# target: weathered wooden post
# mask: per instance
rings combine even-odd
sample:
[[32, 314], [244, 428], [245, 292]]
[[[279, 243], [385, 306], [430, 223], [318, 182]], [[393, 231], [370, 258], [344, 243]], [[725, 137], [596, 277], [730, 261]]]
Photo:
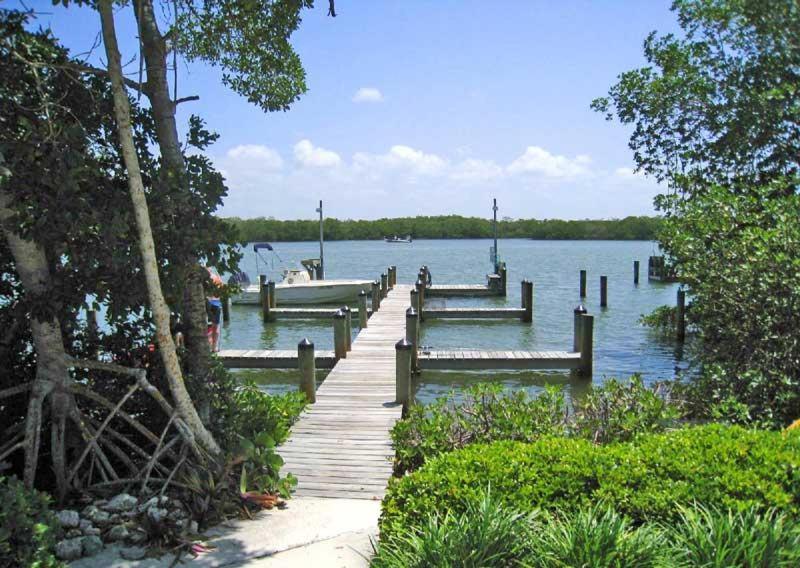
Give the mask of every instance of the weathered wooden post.
[[586, 298], [586, 290], [587, 270], [580, 270], [579, 294], [581, 298]]
[[639, 260], [635, 260], [633, 264], [634, 278], [634, 284], [638, 285], [639, 283], [640, 266], [640, 262]]
[[587, 311], [583, 304], [580, 304], [574, 308], [573, 312], [574, 316], [573, 347], [573, 352], [580, 352], [581, 330], [581, 326], [582, 320], [581, 316], [587, 313]]
[[676, 336], [677, 341], [683, 342], [685, 339], [685, 330], [686, 326], [685, 321], [685, 290], [679, 288], [677, 292]]
[[412, 344], [404, 338], [399, 341], [395, 344], [396, 354], [396, 402], [402, 404], [404, 414], [407, 412], [412, 400], [411, 385], [411, 374]]
[[300, 372], [300, 390], [304, 392], [309, 403], [316, 402], [315, 353], [314, 343], [307, 338], [305, 338], [298, 343], [298, 368]]
[[276, 291], [276, 285], [274, 281], [270, 280], [267, 283], [269, 293], [270, 303], [270, 308], [277, 308]]
[[418, 294], [417, 299], [417, 310], [419, 314], [420, 319], [424, 321], [424, 309], [425, 287], [424, 282], [420, 279], [418, 279], [415, 284], [415, 287]]
[[371, 298], [373, 314], [377, 312], [380, 306], [381, 301], [380, 290], [380, 284], [378, 280], [374, 280], [372, 284], [371, 289]]
[[381, 274], [380, 281], [380, 290], [382, 299], [387, 297], [388, 293], [388, 274], [385, 272]]
[[499, 267], [500, 284], [501, 290], [501, 295], [505, 297], [507, 294], [507, 270], [505, 262], [500, 262]]
[[410, 291], [410, 303], [411, 307], [415, 309], [419, 315], [419, 291], [415, 288]]
[[525, 310], [522, 317], [522, 321], [526, 323], [531, 323], [533, 319], [534, 298], [533, 300], [534, 283], [528, 280], [523, 280], [522, 285], [523, 291], [522, 306]]
[[392, 289], [396, 286], [397, 282], [397, 266], [393, 265], [389, 267], [389, 288]]
[[262, 313], [262, 318], [264, 322], [269, 322], [272, 320], [271, 311], [271, 301], [269, 295], [269, 288], [267, 284], [265, 275], [259, 275], [259, 296]]
[[607, 276], [600, 276], [600, 307], [607, 307]]
[[365, 290], [360, 290], [358, 297], [358, 302], [359, 324], [360, 329], [365, 329], [368, 325], [367, 300], [367, 295]]
[[347, 354], [346, 331], [346, 315], [341, 309], [336, 311], [333, 317], [334, 335], [334, 347], [335, 357], [337, 360], [345, 358]]
[[593, 368], [593, 315], [582, 314], [580, 326], [580, 359], [579, 370], [580, 374], [586, 377], [591, 377]]
[[412, 350], [411, 371], [413, 373], [418, 373], [418, 367], [419, 335], [419, 326], [418, 313], [412, 306], [406, 309], [406, 340], [414, 346]]
[[345, 336], [346, 348], [348, 352], [352, 350], [352, 309], [346, 305], [341, 308], [345, 315]]

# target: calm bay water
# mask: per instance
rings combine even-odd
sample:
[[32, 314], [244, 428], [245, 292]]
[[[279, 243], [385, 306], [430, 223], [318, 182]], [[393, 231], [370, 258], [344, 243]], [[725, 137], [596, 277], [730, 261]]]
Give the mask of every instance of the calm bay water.
[[[655, 243], [639, 241], [537, 241], [513, 239], [499, 241], [499, 255], [508, 265], [508, 296], [504, 298], [433, 298], [430, 306], [520, 306], [520, 282], [524, 277], [535, 282], [533, 325], [512, 321], [440, 321], [423, 323], [421, 344], [435, 349], [464, 348], [504, 350], [563, 350], [572, 347], [573, 308], [580, 302], [578, 286], [580, 269], [587, 269], [587, 297], [582, 302], [595, 318], [595, 384], [609, 377], [626, 377], [639, 372], [649, 381], [674, 377], [675, 367], [681, 365], [682, 347], [637, 323], [640, 316], [661, 305], [675, 303], [677, 285], [647, 282], [647, 257], [658, 253]], [[399, 283], [412, 283], [421, 264], [429, 265], [435, 283], [484, 283], [490, 267], [489, 254], [490, 240], [422, 240], [407, 244], [388, 244], [381, 241], [338, 241], [325, 244], [326, 278], [376, 278], [389, 265], [397, 265]], [[252, 349], [294, 349], [303, 336], [313, 340], [317, 349], [333, 349], [332, 324], [327, 321], [281, 321], [264, 325], [256, 306], [232, 306], [231, 321], [221, 332], [221, 348]], [[494, 380], [508, 387], [535, 391], [547, 384], [562, 384], [573, 393], [584, 383], [571, 377], [568, 371], [536, 372], [428, 372], [421, 374], [417, 396], [422, 403], [476, 381]], [[268, 391], [278, 392], [296, 388], [298, 373], [291, 371], [241, 371], [236, 372], [256, 380]], [[318, 257], [318, 243], [311, 242], [274, 244], [285, 266], [299, 266], [299, 259]], [[608, 308], [599, 308], [599, 276], [608, 275]], [[256, 258], [249, 246], [242, 267], [255, 280]], [[633, 260], [641, 261], [640, 285], [633, 284]]]

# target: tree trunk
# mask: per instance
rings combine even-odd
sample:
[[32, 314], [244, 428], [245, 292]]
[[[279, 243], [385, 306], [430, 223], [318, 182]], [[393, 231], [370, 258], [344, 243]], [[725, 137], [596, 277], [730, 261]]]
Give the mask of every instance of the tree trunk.
[[[134, 0], [134, 11], [137, 19], [147, 74], [146, 88], [144, 92], [151, 104], [163, 169], [160, 181], [188, 194], [189, 190], [186, 168], [175, 119], [176, 103], [170, 98], [167, 59], [169, 52], [164, 38], [159, 29], [153, 6], [152, 0]], [[193, 377], [200, 382], [206, 380], [209, 374], [210, 350], [206, 335], [207, 320], [205, 309], [205, 294], [202, 286], [196, 286], [195, 277], [198, 259], [188, 258], [182, 271], [185, 282], [183, 320], [186, 332], [187, 359]], [[198, 341], [192, 339], [200, 337], [204, 340]], [[201, 310], [196, 309], [198, 305], [202, 306]]]
[[203, 424], [185, 386], [174, 343], [170, 330], [170, 311], [163, 297], [145, 193], [131, 127], [130, 108], [124, 84], [113, 16], [112, 0], [100, 0], [96, 6], [100, 14], [103, 36], [108, 62], [108, 70], [112, 85], [115, 118], [119, 131], [121, 146], [138, 232], [139, 244], [146, 280], [150, 305], [154, 316], [157, 342], [175, 406], [183, 419], [192, 430], [201, 446], [213, 454], [220, 454], [220, 449], [213, 437]]
[[[36, 476], [41, 438], [41, 431], [44, 400], [49, 396], [52, 423], [51, 444], [52, 463], [55, 475], [59, 500], [63, 499], [67, 492], [66, 479], [65, 447], [63, 432], [64, 421], [75, 401], [69, 392], [70, 378], [60, 325], [54, 311], [40, 318], [32, 317], [30, 322], [36, 357], [36, 373], [30, 395], [26, 417], [24, 442], [25, 460], [23, 478], [26, 487], [33, 488]], [[49, 292], [51, 280], [45, 250], [33, 241], [20, 237], [10, 221], [15, 213], [10, 209], [11, 197], [5, 188], [8, 172], [0, 163], [0, 225], [14, 260], [16, 269], [27, 296], [43, 296]]]
[[[195, 391], [203, 394], [198, 401], [198, 411], [205, 424], [209, 424], [211, 419], [211, 402], [208, 395], [207, 381], [210, 363], [210, 353], [206, 326], [204, 325], [199, 329], [195, 326], [185, 325], [185, 343], [189, 355], [186, 359], [186, 370], [194, 382], [200, 388]], [[190, 269], [186, 280], [183, 311], [184, 316], [196, 321], [206, 322], [207, 318], [203, 283], [205, 276], [205, 270], [195, 265], [194, 270]]]

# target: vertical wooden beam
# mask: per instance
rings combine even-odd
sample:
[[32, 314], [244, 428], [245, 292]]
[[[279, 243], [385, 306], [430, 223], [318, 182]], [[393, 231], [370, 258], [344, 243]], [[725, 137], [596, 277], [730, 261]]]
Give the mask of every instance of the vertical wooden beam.
[[526, 323], [532, 323], [533, 319], [534, 297], [533, 299], [534, 283], [528, 280], [523, 280], [523, 286], [524, 296], [522, 302], [524, 310], [522, 321]]
[[500, 288], [501, 295], [505, 297], [507, 294], [507, 270], [505, 262], [499, 262], [499, 268], [500, 284], [501, 290]]
[[640, 262], [639, 260], [635, 260], [633, 264], [634, 278], [634, 284], [638, 285], [639, 283], [640, 266]]
[[270, 302], [270, 308], [277, 308], [276, 289], [276, 283], [270, 279], [267, 284], [269, 292]]
[[411, 387], [411, 368], [412, 346], [405, 338], [397, 342], [395, 346], [396, 352], [396, 402], [403, 405], [404, 414], [407, 412], [412, 400]]
[[348, 352], [352, 350], [352, 309], [346, 305], [341, 308], [345, 315], [345, 336], [346, 348]]
[[364, 329], [368, 327], [367, 299], [367, 295], [365, 290], [360, 290], [358, 297], [358, 302], [359, 324], [360, 329]]
[[410, 303], [411, 307], [415, 309], [418, 315], [420, 310], [419, 301], [419, 291], [415, 288], [410, 291]]
[[347, 354], [346, 333], [346, 314], [341, 310], [337, 310], [333, 316], [334, 338], [334, 347], [335, 357], [337, 360], [345, 358]]
[[419, 339], [419, 323], [418, 314], [414, 307], [409, 307], [406, 311], [406, 340], [412, 344], [411, 373], [416, 373], [419, 371], [418, 366]]
[[580, 326], [581, 337], [580, 342], [580, 364], [579, 371], [582, 376], [591, 377], [593, 369], [593, 315], [582, 314]]
[[392, 289], [396, 286], [397, 282], [397, 269], [396, 265], [393, 265], [389, 267], [389, 285], [390, 289]]
[[600, 307], [607, 307], [608, 302], [607, 301], [607, 276], [604, 275], [600, 277]]
[[373, 314], [378, 311], [381, 301], [380, 288], [380, 284], [378, 280], [374, 280], [372, 284], [371, 291], [371, 298]]
[[298, 345], [298, 368], [300, 372], [300, 391], [304, 392], [309, 403], [314, 403], [316, 400], [316, 380], [315, 375], [316, 371], [315, 362], [315, 351], [314, 344], [308, 338], [304, 338]]
[[387, 297], [389, 288], [388, 283], [388, 274], [385, 272], [381, 274], [380, 281], [380, 290], [382, 299]]
[[586, 290], [587, 270], [580, 270], [579, 293], [580, 298], [586, 298]]
[[419, 277], [415, 284], [415, 287], [418, 294], [417, 299], [417, 309], [420, 319], [424, 321], [424, 309], [425, 287], [424, 283]]
[[679, 288], [677, 292], [677, 303], [676, 326], [676, 340], [682, 342], [685, 340], [685, 331], [686, 327], [685, 318], [685, 290]]
[[272, 321], [271, 308], [271, 301], [269, 293], [269, 288], [266, 281], [266, 276], [260, 274], [259, 279], [259, 289], [260, 301], [262, 312], [262, 318], [264, 322], [268, 322]]
[[222, 312], [222, 317], [223, 323], [230, 323], [230, 312], [231, 300], [227, 293], [222, 294], [220, 300], [221, 298]]
[[583, 315], [587, 313], [586, 308], [581, 304], [580, 304], [574, 308], [573, 312], [574, 316], [573, 328], [573, 352], [580, 352], [582, 314]]

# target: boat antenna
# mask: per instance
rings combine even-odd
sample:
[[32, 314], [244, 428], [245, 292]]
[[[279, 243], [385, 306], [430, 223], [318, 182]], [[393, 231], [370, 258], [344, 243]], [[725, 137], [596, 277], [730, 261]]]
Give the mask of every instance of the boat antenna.
[[498, 212], [497, 202], [496, 198], [493, 198], [493, 233], [494, 237], [493, 248], [493, 261], [495, 273], [498, 273], [499, 269], [498, 243], [497, 242], [498, 237], [497, 222], [497, 210]]
[[323, 245], [324, 241], [323, 226], [323, 203], [321, 199], [319, 202], [319, 206], [316, 210], [319, 214], [319, 235], [320, 257], [320, 263], [318, 279], [324, 280], [325, 275], [324, 266], [324, 254]]

